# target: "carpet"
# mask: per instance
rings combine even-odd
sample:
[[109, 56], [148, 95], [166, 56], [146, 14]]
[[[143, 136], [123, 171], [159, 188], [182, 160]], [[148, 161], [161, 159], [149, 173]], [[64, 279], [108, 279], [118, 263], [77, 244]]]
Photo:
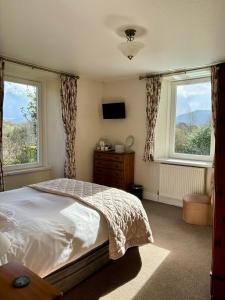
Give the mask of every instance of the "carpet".
[[136, 248], [129, 249], [124, 257], [107, 265], [67, 293], [63, 299], [68, 300], [92, 300], [96, 299], [113, 300], [204, 300], [210, 299], [210, 279], [209, 275], [211, 262], [211, 237], [212, 229], [208, 226], [201, 226], [186, 224], [182, 219], [182, 209], [177, 207], [145, 200], [142, 201], [148, 215], [152, 229], [155, 243]]

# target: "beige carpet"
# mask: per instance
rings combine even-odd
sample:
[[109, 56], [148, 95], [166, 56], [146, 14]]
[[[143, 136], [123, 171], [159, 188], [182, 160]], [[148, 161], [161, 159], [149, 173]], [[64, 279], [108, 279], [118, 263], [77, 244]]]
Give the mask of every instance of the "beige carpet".
[[90, 300], [95, 299], [114, 300], [146, 300], [205, 300], [210, 299], [210, 280], [209, 276], [211, 259], [211, 228], [186, 224], [182, 220], [182, 210], [179, 208], [149, 201], [143, 201], [143, 204], [148, 214], [153, 232], [155, 243], [137, 248], [130, 249], [124, 257], [106, 266], [76, 287], [64, 296], [64, 300]]

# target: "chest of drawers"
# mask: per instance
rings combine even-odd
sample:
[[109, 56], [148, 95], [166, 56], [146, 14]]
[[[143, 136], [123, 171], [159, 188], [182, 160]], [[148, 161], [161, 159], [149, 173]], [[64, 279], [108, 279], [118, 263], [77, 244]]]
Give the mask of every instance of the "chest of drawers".
[[94, 151], [94, 170], [93, 179], [94, 183], [115, 187], [129, 191], [134, 182], [134, 152], [130, 153], [117, 153], [113, 152]]

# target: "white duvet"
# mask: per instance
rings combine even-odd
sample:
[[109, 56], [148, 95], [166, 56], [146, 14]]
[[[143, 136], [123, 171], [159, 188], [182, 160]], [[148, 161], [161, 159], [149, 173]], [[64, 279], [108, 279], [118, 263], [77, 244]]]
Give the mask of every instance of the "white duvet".
[[108, 240], [108, 234], [107, 225], [104, 217], [95, 210], [78, 201], [78, 200], [67, 197], [36, 191], [28, 187], [0, 193], [0, 231], [5, 233], [11, 242], [11, 246], [7, 254], [0, 258], [0, 265], [4, 264], [12, 260], [19, 261], [36, 273], [44, 277], [66, 264], [77, 259], [94, 248], [102, 244]]

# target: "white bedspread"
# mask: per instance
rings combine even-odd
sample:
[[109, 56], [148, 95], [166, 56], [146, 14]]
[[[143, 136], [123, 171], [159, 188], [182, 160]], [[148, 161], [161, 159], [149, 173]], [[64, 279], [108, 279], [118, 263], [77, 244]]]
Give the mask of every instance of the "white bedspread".
[[36, 191], [28, 187], [25, 187], [20, 189], [4, 192], [0, 194], [0, 231], [5, 233], [10, 240], [12, 245], [7, 254], [0, 259], [0, 265], [4, 264], [11, 260], [15, 260], [19, 261], [36, 273], [43, 277], [66, 264], [78, 258], [108, 240], [108, 234], [107, 225], [104, 217], [98, 212], [75, 199], [67, 197]]

